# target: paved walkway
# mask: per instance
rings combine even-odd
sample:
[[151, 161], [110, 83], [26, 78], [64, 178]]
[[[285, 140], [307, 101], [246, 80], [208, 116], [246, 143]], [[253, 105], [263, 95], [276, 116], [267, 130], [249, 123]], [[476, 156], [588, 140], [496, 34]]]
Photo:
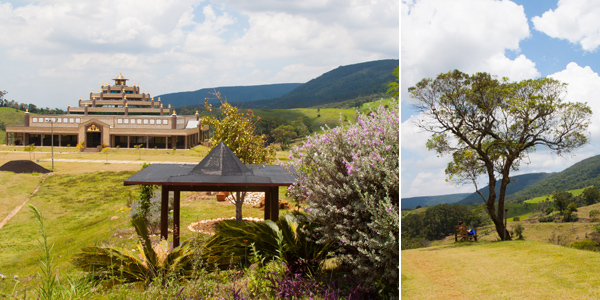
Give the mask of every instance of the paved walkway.
[[[54, 161], [57, 162], [75, 162], [98, 163], [112, 163], [116, 164], [120, 163], [125, 164], [141, 164], [145, 163], [158, 164], [194, 164], [194, 162], [184, 162], [162, 161], [150, 161], [138, 160], [134, 161], [122, 160], [101, 160], [79, 159], [67, 159], [55, 158]], [[40, 159], [40, 161], [48, 162], [52, 160], [49, 157], [44, 159]]]

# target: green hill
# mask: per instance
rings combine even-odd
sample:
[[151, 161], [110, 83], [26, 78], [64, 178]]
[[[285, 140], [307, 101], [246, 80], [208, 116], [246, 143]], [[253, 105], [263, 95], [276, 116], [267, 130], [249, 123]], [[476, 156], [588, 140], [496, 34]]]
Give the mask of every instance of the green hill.
[[454, 194], [435, 196], [427, 196], [417, 197], [401, 198], [401, 209], [410, 209], [414, 208], [419, 205], [424, 206], [434, 206], [438, 204], [452, 204], [458, 202], [471, 194], [467, 193], [457, 193], [459, 194]]
[[[511, 179], [511, 183], [508, 184], [506, 190], [507, 198], [511, 195], [516, 193], [552, 175], [552, 173], [529, 173], [531, 174], [526, 174], [514, 176]], [[461, 204], [481, 204], [482, 200], [481, 196], [477, 193], [473, 193], [456, 203]], [[486, 185], [484, 188], [480, 189], [481, 193], [487, 198], [489, 195], [489, 185]], [[497, 195], [500, 190], [500, 180], [497, 180], [495, 189]]]
[[160, 95], [162, 103], [169, 104], [176, 108], [183, 106], [199, 107], [203, 107], [205, 98], [213, 99], [210, 103], [214, 103], [217, 101], [212, 93], [217, 90], [231, 103], [235, 102], [237, 103], [275, 98], [283, 95], [298, 87], [302, 83], [284, 83], [282, 84], [274, 84], [250, 86], [236, 86], [226, 87], [206, 88], [194, 91], [172, 93]]
[[6, 134], [5, 127], [15, 125], [23, 125], [24, 119], [24, 111], [17, 110], [13, 108], [4, 107], [0, 107], [0, 144], [4, 144], [6, 139]]
[[382, 95], [386, 93], [389, 83], [395, 80], [392, 74], [393, 70], [399, 66], [399, 60], [391, 59], [367, 62], [339, 67], [320, 76], [296, 88], [283, 96], [273, 99], [249, 102], [242, 104], [246, 108], [303, 108], [344, 101], [361, 97], [377, 94]]

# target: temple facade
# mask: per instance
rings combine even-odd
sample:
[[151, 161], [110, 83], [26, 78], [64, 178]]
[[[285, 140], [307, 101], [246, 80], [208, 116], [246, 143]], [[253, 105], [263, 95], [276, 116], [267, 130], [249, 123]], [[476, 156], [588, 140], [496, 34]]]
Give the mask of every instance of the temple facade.
[[178, 116], [175, 111], [169, 107], [165, 108], [158, 97], [156, 102], [145, 89], [140, 92], [139, 84], [127, 85], [128, 80], [120, 74], [117, 78], [113, 79], [114, 84], [106, 83], [96, 92], [90, 91], [89, 100], [80, 100], [77, 107], [68, 106], [66, 115], [31, 115], [26, 111], [23, 126], [6, 126], [6, 145], [28, 145], [33, 144], [37, 146], [62, 146], [73, 147], [79, 144], [88, 149], [100, 149], [104, 147], [111, 147], [132, 148], [141, 144], [143, 148], [172, 149], [188, 149], [201, 143], [208, 138], [208, 125], [201, 126], [198, 112], [192, 116]]

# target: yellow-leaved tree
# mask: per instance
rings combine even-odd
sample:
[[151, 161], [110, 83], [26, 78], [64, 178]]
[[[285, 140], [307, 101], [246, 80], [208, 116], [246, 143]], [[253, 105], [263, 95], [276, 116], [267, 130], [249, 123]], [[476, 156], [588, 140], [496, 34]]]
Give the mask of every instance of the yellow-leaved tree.
[[[212, 104], [208, 104], [208, 97], [205, 101], [205, 107], [211, 114], [210, 116], [203, 116], [201, 119], [203, 125], [210, 125], [213, 129], [213, 134], [209, 141], [211, 144], [211, 150], [222, 142], [245, 164], [268, 164], [274, 161], [275, 157], [275, 149], [270, 145], [266, 146], [266, 135], [257, 135], [255, 132], [256, 122], [260, 121], [260, 117], [256, 116], [249, 108], [246, 113], [239, 112], [238, 108], [228, 103], [219, 92], [213, 93], [221, 103], [220, 109], [222, 114], [218, 117], [212, 115]], [[236, 216], [236, 220], [242, 220], [242, 204], [247, 192], [237, 193], [235, 194]]]

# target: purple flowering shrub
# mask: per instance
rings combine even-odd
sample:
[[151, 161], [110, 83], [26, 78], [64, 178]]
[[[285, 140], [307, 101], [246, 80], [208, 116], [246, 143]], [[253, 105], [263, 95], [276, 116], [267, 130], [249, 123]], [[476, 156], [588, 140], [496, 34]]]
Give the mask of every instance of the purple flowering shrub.
[[381, 106], [368, 114], [359, 113], [356, 123], [327, 130], [322, 134], [309, 136], [301, 147], [295, 147], [290, 153], [291, 161], [288, 166], [293, 167], [297, 175], [297, 182], [288, 188], [289, 195], [298, 201], [306, 203], [307, 220], [316, 224], [313, 236], [319, 239], [319, 243], [332, 242], [337, 243], [336, 255], [368, 286], [384, 289], [386, 293], [397, 294], [399, 277], [399, 122], [397, 103], [392, 103], [388, 109]]

